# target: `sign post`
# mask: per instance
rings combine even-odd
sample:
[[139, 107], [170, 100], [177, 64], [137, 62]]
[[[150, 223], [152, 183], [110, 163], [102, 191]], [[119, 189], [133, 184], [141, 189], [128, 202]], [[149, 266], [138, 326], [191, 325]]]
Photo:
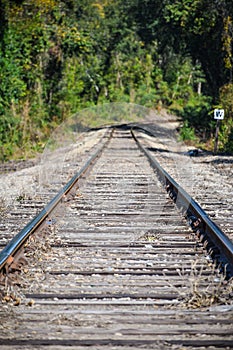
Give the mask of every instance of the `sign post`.
[[218, 137], [220, 125], [220, 120], [223, 120], [224, 118], [224, 109], [215, 109], [214, 112], [214, 119], [216, 119], [217, 120], [216, 125], [215, 139], [214, 150], [214, 154], [218, 153], [217, 152], [218, 144]]

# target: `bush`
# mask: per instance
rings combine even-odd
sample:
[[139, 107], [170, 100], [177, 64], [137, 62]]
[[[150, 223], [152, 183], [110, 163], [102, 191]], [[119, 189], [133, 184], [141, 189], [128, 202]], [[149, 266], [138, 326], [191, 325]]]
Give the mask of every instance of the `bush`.
[[183, 124], [180, 130], [179, 139], [183, 141], [196, 141], [197, 139], [194, 129], [188, 125], [190, 124], [188, 122], [186, 119]]

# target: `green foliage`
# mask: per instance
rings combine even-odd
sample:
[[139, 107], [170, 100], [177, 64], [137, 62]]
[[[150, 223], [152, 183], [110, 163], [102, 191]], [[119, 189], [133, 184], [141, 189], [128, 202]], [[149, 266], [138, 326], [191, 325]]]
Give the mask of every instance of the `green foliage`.
[[212, 129], [212, 125], [210, 115], [209, 117], [209, 112], [211, 108], [211, 99], [204, 96], [195, 95], [191, 97], [187, 103], [183, 108], [182, 116], [184, 120], [187, 120], [190, 124], [196, 131], [197, 135], [201, 138], [205, 140], [211, 136]]
[[223, 145], [224, 145], [223, 150], [232, 154], [233, 152], [233, 123], [231, 120], [231, 124], [229, 130], [230, 128], [230, 132], [227, 132], [227, 140], [224, 140]]
[[[172, 21], [178, 26], [185, 29], [189, 28], [189, 32], [197, 35], [204, 34], [212, 29], [215, 25], [216, 21], [217, 14], [218, 16], [217, 8], [209, 4], [209, 5], [202, 0], [184, 0], [180, 1], [168, 1], [168, 2], [165, 8], [165, 14], [164, 16], [166, 21], [168, 22]], [[205, 8], [206, 4], [208, 7], [209, 11], [206, 11]], [[206, 23], [208, 25], [206, 28]]]
[[75, 113], [78, 109], [81, 101], [80, 95], [81, 95], [84, 89], [84, 84], [83, 77], [84, 75], [83, 68], [80, 64], [78, 59], [74, 56], [75, 57], [68, 58], [65, 63], [63, 71], [62, 78], [60, 84], [60, 101], [59, 106], [61, 110], [62, 115], [62, 119], [65, 119], [65, 116]]
[[107, 102], [131, 102], [153, 108], [168, 108], [183, 118], [182, 138], [194, 138], [193, 132], [203, 140], [212, 137], [214, 125], [208, 113], [212, 108], [212, 99], [223, 106], [226, 112], [226, 118], [222, 124], [220, 134], [222, 149], [231, 149], [232, 125], [232, 86], [229, 82], [232, 77], [232, 24], [233, 6], [231, 1], [221, 2], [216, 0], [207, 3], [203, 0], [161, 0], [126, 0], [107, 1], [97, 0], [64, 1], [60, 0], [1, 0], [0, 25], [0, 137], [1, 161], [13, 157], [25, 157], [28, 151], [41, 149], [51, 131], [70, 115], [86, 107]]
[[225, 116], [223, 121], [221, 121], [221, 124], [219, 136], [220, 150], [233, 153], [233, 84], [231, 83], [232, 84], [227, 84], [223, 86], [220, 90], [220, 107], [224, 109], [225, 113]]
[[191, 54], [192, 57], [199, 60], [205, 73], [206, 78], [208, 82], [208, 89], [214, 98], [218, 99], [219, 88], [232, 78], [232, 26], [233, 6], [231, 1], [221, 1], [215, 0], [208, 2], [201, 0], [197, 0], [193, 1], [187, 0], [176, 1], [168, 0], [164, 8], [164, 17], [170, 29], [174, 32], [170, 34], [175, 38], [173, 48], [180, 39], [179, 48], [181, 49], [183, 43], [183, 49]]
[[135, 103], [149, 108], [153, 108], [157, 106], [158, 106], [160, 100], [160, 96], [155, 88], [152, 88], [148, 89], [147, 85], [140, 85], [135, 95]]
[[181, 128], [179, 136], [181, 141], [195, 141], [197, 140], [194, 129], [191, 127], [190, 126], [187, 120], [185, 120]]
[[226, 116], [225, 120], [232, 119], [233, 119], [233, 86], [232, 82], [221, 87], [220, 92], [220, 104], [223, 109], [224, 107], [225, 113], [226, 111]]
[[0, 151], [1, 149], [0, 156], [0, 161], [3, 161], [13, 154], [14, 149], [14, 145], [19, 143], [20, 142], [21, 134], [19, 131], [20, 119], [16, 117], [9, 113], [9, 116], [7, 113], [6, 115], [2, 115], [0, 119]]

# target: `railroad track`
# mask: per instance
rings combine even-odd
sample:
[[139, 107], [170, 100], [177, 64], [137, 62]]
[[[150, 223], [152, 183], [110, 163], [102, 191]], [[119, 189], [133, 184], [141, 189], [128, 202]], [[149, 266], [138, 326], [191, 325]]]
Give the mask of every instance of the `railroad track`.
[[[138, 128], [133, 135], [127, 125], [113, 131], [109, 129], [89, 159], [39, 215], [39, 219], [33, 219], [3, 251], [0, 257], [2, 272], [2, 283], [6, 284], [7, 294], [2, 296], [0, 349], [9, 349], [13, 346], [18, 349], [65, 349], [69, 347], [101, 349], [198, 349], [202, 348], [225, 349], [233, 347], [232, 318], [233, 314], [231, 277], [232, 273], [232, 243], [201, 211], [198, 205], [181, 190], [177, 191], [175, 181], [151, 158], [151, 152], [141, 146]], [[215, 268], [212, 259], [216, 260], [221, 271]], [[20, 240], [21, 251], [15, 247]], [[41, 201], [35, 208], [42, 206]], [[26, 248], [21, 248], [26, 241]], [[8, 284], [10, 279], [13, 287]], [[217, 230], [218, 238], [214, 236]]]
[[232, 165], [233, 159], [229, 156], [214, 156], [207, 152], [200, 152], [197, 157], [189, 157], [187, 150], [178, 143], [173, 135], [169, 134], [169, 130], [158, 129], [156, 125], [151, 124], [142, 126], [153, 136], [148, 139], [144, 140], [144, 144], [152, 155], [158, 160], [161, 165], [200, 205], [206, 211], [208, 215], [227, 235], [233, 242], [233, 219], [232, 215], [233, 207], [233, 203], [232, 199], [233, 193], [232, 173], [233, 169]]

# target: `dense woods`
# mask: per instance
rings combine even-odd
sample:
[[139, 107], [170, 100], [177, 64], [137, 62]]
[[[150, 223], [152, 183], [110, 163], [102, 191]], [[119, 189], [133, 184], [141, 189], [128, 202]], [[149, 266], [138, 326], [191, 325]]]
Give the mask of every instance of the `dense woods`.
[[233, 89], [232, 76], [233, 4], [232, 0], [213, 0], [209, 2], [201, 0], [97, 0], [0, 0], [0, 160], [6, 160], [13, 157], [29, 156], [42, 148], [52, 129], [74, 113], [90, 106], [112, 102], [129, 102], [156, 109], [165, 108], [183, 118], [181, 137], [211, 146], [215, 127], [213, 116], [213, 108], [225, 108], [225, 120], [221, 123], [220, 138], [220, 150], [233, 152]]

